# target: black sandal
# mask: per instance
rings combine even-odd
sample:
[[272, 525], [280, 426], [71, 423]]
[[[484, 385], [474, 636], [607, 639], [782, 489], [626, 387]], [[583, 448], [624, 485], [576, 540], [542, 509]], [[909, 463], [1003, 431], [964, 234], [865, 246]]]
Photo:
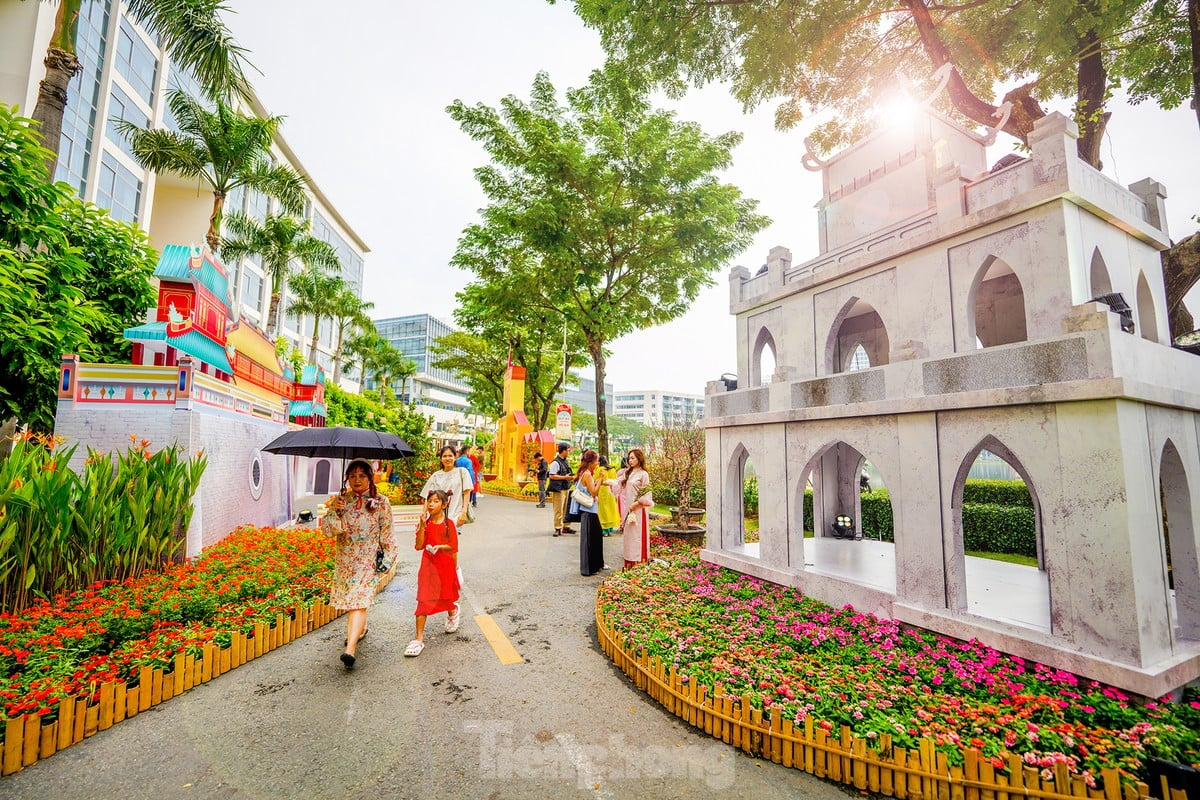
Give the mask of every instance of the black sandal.
[[344, 653], [339, 657], [347, 670], [354, 668], [356, 657], [348, 653]]

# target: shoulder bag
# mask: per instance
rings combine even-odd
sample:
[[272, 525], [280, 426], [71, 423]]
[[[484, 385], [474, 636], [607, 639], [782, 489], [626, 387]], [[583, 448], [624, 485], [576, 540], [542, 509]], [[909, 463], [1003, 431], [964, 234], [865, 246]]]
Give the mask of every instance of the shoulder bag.
[[572, 489], [571, 497], [581, 508], [592, 508], [595, 503], [595, 499], [590, 494], [581, 482], [577, 482]]

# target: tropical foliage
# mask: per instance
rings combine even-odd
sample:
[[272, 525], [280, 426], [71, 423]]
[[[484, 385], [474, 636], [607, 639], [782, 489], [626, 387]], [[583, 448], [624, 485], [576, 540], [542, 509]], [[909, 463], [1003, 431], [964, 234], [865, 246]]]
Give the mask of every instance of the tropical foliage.
[[62, 449], [54, 438], [29, 433], [16, 441], [11, 454], [0, 463], [0, 611], [17, 612], [36, 598], [47, 598], [60, 592], [73, 591], [101, 580], [131, 578], [181, 556], [186, 530], [192, 515], [192, 499], [206, 464], [204, 457], [186, 459], [178, 446], [151, 453], [148, 441], [131, 436], [132, 447], [120, 456], [90, 450], [81, 475], [67, 467], [76, 447]]
[[[594, 71], [585, 87], [568, 91], [563, 106], [547, 74], [538, 74], [528, 102], [509, 95], [498, 109], [455, 101], [447, 110], [465, 133], [485, 147], [492, 163], [475, 171], [489, 204], [482, 210], [482, 221], [465, 229], [451, 263], [475, 274], [471, 286], [494, 317], [509, 317], [523, 309], [550, 320], [559, 315], [593, 364], [598, 395], [604, 391], [606, 344], [621, 335], [668, 321], [686, 312], [701, 289], [713, 283], [712, 273], [741, 251], [768, 222], [734, 185], [720, 183], [715, 174], [728, 166], [741, 136], [733, 132], [710, 138], [696, 124], [677, 120], [672, 113], [653, 109], [646, 94], [618, 69]], [[599, 448], [608, 452], [606, 414], [598, 396]]]
[[1180, 698], [1140, 702], [1118, 689], [1002, 653], [978, 641], [964, 642], [910, 628], [844, 607], [837, 610], [798, 592], [701, 561], [695, 551], [675, 549], [667, 559], [614, 575], [598, 591], [597, 606], [623, 638], [626, 649], [644, 650], [689, 681], [744, 698], [770, 718], [777, 714], [800, 725], [810, 716], [825, 730], [836, 732], [843, 725], [870, 741], [887, 734], [897, 746], [916, 747], [919, 739], [928, 739], [955, 764], [961, 762], [963, 747], [978, 749], [1001, 773], [1007, 768], [1004, 753], [1017, 753], [1026, 765], [1050, 775], [1058, 763], [1094, 782], [1102, 768], [1116, 767], [1129, 777], [1141, 775], [1148, 755], [1200, 766], [1200, 691], [1192, 687]]
[[121, 331], [140, 322], [155, 298], [149, 280], [157, 260], [144, 231], [113, 219], [93, 205], [75, 199], [67, 184], [46, 182], [43, 149], [28, 119], [17, 116], [13, 108], [0, 107], [0, 217], [0, 417], [12, 416], [37, 430], [48, 431], [53, 428], [57, 379], [62, 353], [75, 353], [93, 362], [124, 355], [128, 350]]
[[284, 284], [292, 274], [292, 263], [297, 262], [312, 270], [340, 271], [341, 265], [333, 246], [309, 234], [309, 221], [296, 219], [288, 214], [268, 214], [261, 222], [253, 217], [240, 213], [230, 215], [224, 223], [231, 236], [221, 241], [221, 255], [227, 261], [232, 262], [245, 256], [256, 255], [261, 259], [262, 268], [271, 281], [271, 292], [266, 331], [269, 335], [278, 335], [280, 306]]
[[96, 700], [102, 682], [115, 681], [135, 682], [141, 667], [170, 668], [177, 654], [200, 656], [206, 643], [228, 646], [232, 632], [252, 633], [256, 623], [273, 624], [279, 614], [289, 615], [327, 594], [332, 572], [333, 544], [317, 531], [244, 527], [236, 530], [187, 564], [175, 564], [119, 582], [97, 581], [78, 591], [38, 602], [18, 614], [0, 617], [0, 696], [5, 719], [36, 712], [47, 723], [55, 718], [59, 701], [83, 695]]
[[319, 337], [322, 322], [331, 317], [338, 297], [346, 288], [343, 280], [320, 269], [310, 267], [293, 276], [289, 283], [289, 288], [294, 297], [289, 306], [289, 313], [297, 317], [308, 316], [313, 317], [313, 328], [308, 353], [309, 363], [316, 363], [317, 359]]
[[364, 428], [393, 433], [401, 437], [419, 453], [429, 449], [430, 443], [428, 435], [430, 418], [416, 412], [405, 406], [386, 406], [361, 396], [348, 393], [333, 384], [327, 384], [325, 396], [327, 409], [327, 423], [331, 426], [346, 426]]
[[212, 110], [182, 91], [174, 91], [168, 96], [167, 104], [177, 123], [179, 131], [158, 128], [144, 129], [124, 120], [116, 126], [127, 138], [134, 156], [141, 166], [155, 173], [174, 174], [197, 181], [212, 190], [213, 203], [205, 239], [211, 251], [221, 253], [221, 234], [225, 200], [233, 189], [242, 187], [259, 191], [278, 200], [284, 211], [290, 214], [300, 214], [304, 209], [306, 180], [287, 165], [272, 162], [269, 150], [282, 123], [282, 117], [260, 118], [239, 113], [223, 100], [216, 99]]

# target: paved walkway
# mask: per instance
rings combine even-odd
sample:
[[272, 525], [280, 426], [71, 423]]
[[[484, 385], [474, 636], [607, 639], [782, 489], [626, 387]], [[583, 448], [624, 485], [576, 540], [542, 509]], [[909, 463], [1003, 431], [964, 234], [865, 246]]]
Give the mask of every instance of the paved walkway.
[[[412, 634], [417, 551], [403, 550], [398, 574], [369, 612], [369, 636], [360, 644], [358, 667], [346, 672], [338, 660], [346, 630], [340, 620], [0, 781], [0, 797], [45, 800], [161, 799], [390, 798], [728, 798], [732, 792], [759, 800], [845, 800], [843, 789], [794, 770], [746, 756], [679, 721], [637, 689], [600, 651], [594, 633], [594, 594], [603, 576], [578, 575], [578, 536], [550, 537], [551, 511], [516, 499], [481, 497], [480, 521], [464, 529], [461, 546], [464, 622], [456, 635], [444, 634], [444, 617], [430, 619], [424, 653], [416, 659], [401, 655]], [[503, 663], [484, 634], [491, 627], [521, 656], [517, 663]], [[603, 542], [609, 565], [620, 563], [620, 536]]]

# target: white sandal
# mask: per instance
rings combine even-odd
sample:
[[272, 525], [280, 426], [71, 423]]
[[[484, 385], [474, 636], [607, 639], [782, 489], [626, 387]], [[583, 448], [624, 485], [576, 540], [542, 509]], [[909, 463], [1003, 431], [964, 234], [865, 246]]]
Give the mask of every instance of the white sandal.
[[447, 621], [445, 629], [446, 633], [455, 633], [459, 629], [461, 618], [461, 614], [459, 606], [456, 603], [453, 613], [449, 615]]
[[423, 651], [424, 645], [423, 641], [418, 639], [413, 639], [408, 645], [404, 652], [405, 657], [414, 657], [419, 655]]

